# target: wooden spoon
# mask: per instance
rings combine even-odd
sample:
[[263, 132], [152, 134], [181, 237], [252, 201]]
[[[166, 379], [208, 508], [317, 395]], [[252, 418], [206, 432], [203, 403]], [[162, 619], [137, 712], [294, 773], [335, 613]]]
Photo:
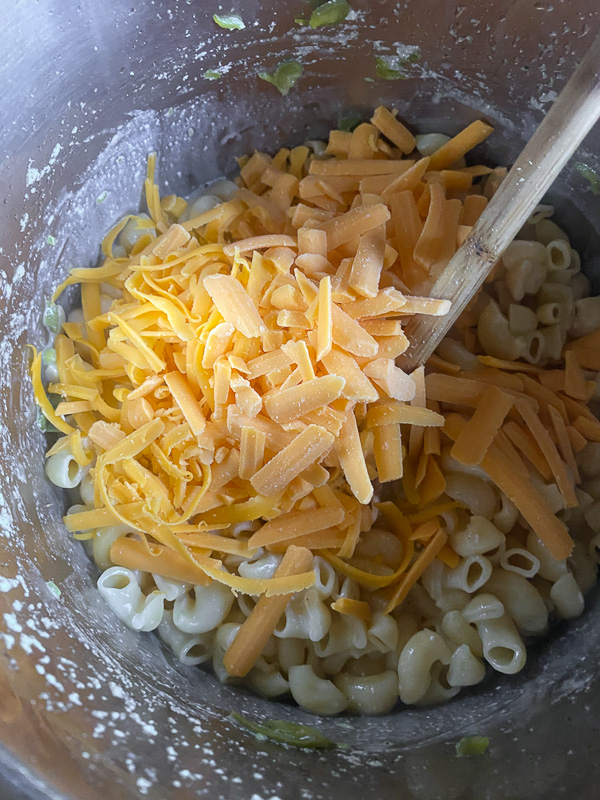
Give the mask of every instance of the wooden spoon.
[[475, 294], [494, 265], [521, 228], [545, 193], [600, 116], [600, 36], [598, 36], [524, 149], [466, 239], [429, 292], [432, 297], [451, 300], [452, 305], [448, 315], [441, 317], [414, 315], [406, 326], [406, 333], [411, 343], [410, 348], [398, 361], [399, 366], [410, 371], [426, 361]]

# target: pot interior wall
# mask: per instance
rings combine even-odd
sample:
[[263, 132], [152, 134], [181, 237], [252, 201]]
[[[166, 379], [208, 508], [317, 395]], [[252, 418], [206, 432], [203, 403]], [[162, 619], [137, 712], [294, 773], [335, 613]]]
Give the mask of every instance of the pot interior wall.
[[[0, 599], [3, 648], [0, 652], [0, 760], [7, 775], [34, 796], [80, 798], [329, 797], [355, 790], [404, 797], [521, 797], [564, 787], [585, 798], [594, 765], [581, 766], [595, 732], [598, 691], [592, 690], [600, 648], [600, 632], [595, 629], [596, 597], [582, 619], [556, 629], [549, 640], [533, 647], [527, 669], [516, 678], [492, 680], [444, 708], [400, 711], [385, 718], [344, 718], [319, 721], [327, 736], [350, 747], [322, 755], [282, 750], [249, 737], [226, 721], [231, 709], [252, 716], [315, 721], [290, 705], [266, 701], [175, 663], [152, 636], [133, 634], [118, 622], [96, 594], [94, 568], [60, 522], [68, 501], [43, 477], [43, 446], [27, 376], [28, 344], [45, 344], [40, 318], [44, 300], [72, 266], [93, 266], [103, 233], [123, 214], [138, 209], [147, 153], [158, 151], [159, 181], [166, 192], [188, 193], [193, 187], [235, 170], [235, 156], [324, 136], [338, 118], [385, 103], [420, 130], [454, 132], [480, 116], [495, 124], [496, 132], [481, 155], [492, 163], [511, 163], [599, 27], [595, 2], [580, 0], [567, 7], [530, 2], [488, 3], [352, 2], [353, 11], [343, 26], [313, 30], [293, 24], [303, 4], [244, 2], [245, 31], [218, 30], [210, 3], [139, 3], [134, 8], [116, 0], [72, 6], [47, 0], [34, 7], [9, 8], [6, 22], [7, 62], [0, 70], [4, 90], [0, 103], [0, 178], [4, 210], [0, 240], [0, 364]], [[552, 195], [592, 278], [596, 271], [598, 201], [578, 175], [567, 169]], [[302, 79], [285, 99], [255, 75], [287, 57], [299, 58], [305, 68]], [[407, 80], [384, 81], [375, 74], [376, 56], [403, 55], [418, 46], [422, 59], [407, 68]], [[465, 732], [491, 735], [492, 750], [484, 763], [456, 759], [453, 745]], [[599, 167], [600, 139], [592, 134], [577, 157]], [[216, 82], [202, 77], [207, 68], [223, 73]], [[47, 580], [61, 587], [60, 599], [51, 594]]]

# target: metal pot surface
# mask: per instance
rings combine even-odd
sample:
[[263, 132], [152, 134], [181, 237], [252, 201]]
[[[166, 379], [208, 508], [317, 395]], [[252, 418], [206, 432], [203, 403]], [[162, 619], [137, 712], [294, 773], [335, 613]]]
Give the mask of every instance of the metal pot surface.
[[[133, 634], [114, 617], [95, 590], [95, 568], [61, 523], [67, 499], [44, 479], [44, 438], [38, 427], [28, 375], [29, 343], [40, 346], [43, 300], [73, 265], [93, 266], [102, 235], [119, 216], [138, 207], [147, 153], [157, 149], [162, 187], [186, 195], [194, 186], [234, 170], [236, 155], [325, 135], [338, 118], [385, 103], [421, 130], [456, 131], [479, 116], [493, 123], [497, 131], [481, 155], [492, 163], [511, 163], [600, 27], [600, 11], [596, 0], [440, 1], [351, 0], [352, 13], [342, 25], [313, 30], [293, 23], [309, 7], [303, 2], [244, 0], [235, 9], [246, 21], [245, 31], [220, 30], [211, 19], [219, 4], [200, 0], [83, 0], [79, 3], [41, 0], [4, 4], [0, 88], [0, 182], [3, 210], [0, 228], [0, 767], [5, 784], [0, 796], [62, 800], [234, 798], [314, 800], [350, 796], [410, 798], [547, 798], [565, 791], [582, 800], [598, 796], [600, 710], [598, 596], [590, 596], [584, 616], [532, 647], [527, 669], [517, 677], [495, 678], [443, 708], [402, 710], [385, 717], [323, 719], [318, 724], [328, 737], [349, 747], [324, 753], [285, 750], [240, 731], [226, 719], [232, 709], [256, 718], [278, 718], [314, 724], [309, 714], [218, 683], [209, 674], [177, 665], [153, 636]], [[595, 230], [600, 203], [578, 174], [567, 168], [552, 194], [592, 279], [597, 278], [600, 247]], [[304, 67], [303, 77], [285, 99], [256, 75], [287, 57], [299, 58]], [[422, 53], [405, 80], [384, 81], [376, 74], [376, 56], [402, 55], [416, 45]], [[490, 752], [482, 758], [456, 758], [455, 743], [468, 733], [490, 736]], [[576, 158], [600, 167], [600, 133], [589, 136]], [[223, 74], [215, 82], [202, 77], [209, 68]], [[46, 582], [52, 581], [62, 590], [58, 599]]]

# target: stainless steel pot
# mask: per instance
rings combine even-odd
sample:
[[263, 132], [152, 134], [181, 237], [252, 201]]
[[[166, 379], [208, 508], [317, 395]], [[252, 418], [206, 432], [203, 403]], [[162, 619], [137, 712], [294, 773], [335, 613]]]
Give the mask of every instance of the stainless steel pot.
[[[592, 597], [583, 619], [560, 627], [530, 651], [529, 667], [517, 678], [493, 680], [443, 708], [401, 711], [387, 717], [326, 719], [317, 723], [330, 738], [349, 747], [323, 754], [284, 749], [250, 737], [227, 722], [229, 711], [312, 723], [316, 720], [290, 706], [259, 699], [242, 690], [218, 685], [209, 674], [177, 665], [152, 636], [130, 633], [106, 609], [94, 588], [95, 570], [61, 525], [66, 499], [45, 481], [42, 465], [43, 448], [27, 374], [28, 343], [40, 345], [43, 299], [71, 266], [95, 264], [102, 232], [122, 214], [137, 207], [146, 153], [158, 150], [161, 185], [178, 193], [233, 169], [236, 155], [324, 134], [340, 115], [386, 103], [426, 130], [454, 131], [481, 115], [498, 127], [483, 157], [509, 164], [599, 28], [600, 14], [596, 0], [533, 1], [351, 0], [353, 13], [341, 27], [312, 30], [293, 24], [307, 10], [304, 2], [245, 0], [230, 9], [242, 13], [248, 27], [242, 31], [222, 31], [211, 20], [219, 5], [202, 0], [86, 0], [3, 3], [0, 66], [0, 303], [0, 767], [5, 781], [0, 796], [84, 800], [146, 798], [328, 798], [352, 795], [404, 798], [547, 798], [565, 791], [581, 799], [597, 797], [600, 688], [595, 678], [600, 651], [597, 597]], [[553, 194], [592, 275], [595, 254], [600, 252], [594, 229], [600, 206], [581, 178], [567, 169]], [[255, 76], [290, 55], [304, 63], [304, 76], [285, 99]], [[384, 81], [375, 74], [375, 57], [406, 52], [405, 46], [419, 46], [422, 56], [406, 80]], [[457, 759], [453, 744], [472, 732], [490, 736], [490, 754], [477, 759]], [[590, 135], [577, 157], [599, 168], [600, 134]], [[223, 73], [213, 83], [202, 77], [207, 68]], [[46, 582], [52, 581], [62, 590], [58, 599]]]

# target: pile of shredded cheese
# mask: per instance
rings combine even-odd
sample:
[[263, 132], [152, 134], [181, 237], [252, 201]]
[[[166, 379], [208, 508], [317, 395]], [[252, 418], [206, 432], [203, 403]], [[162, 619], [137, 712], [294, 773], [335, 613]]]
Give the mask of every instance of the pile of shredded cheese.
[[[439, 462], [443, 433], [455, 441], [451, 456], [463, 465], [479, 464], [558, 559], [568, 556], [572, 543], [564, 525], [553, 513], [531, 480], [531, 471], [557, 483], [567, 508], [575, 505], [576, 453], [589, 440], [600, 441], [600, 425], [586, 406], [591, 393], [582, 372], [590, 357], [585, 340], [574, 343], [563, 371], [480, 357], [480, 367], [467, 375], [437, 356], [409, 376], [395, 362], [409, 345], [402, 326], [411, 314], [445, 314], [450, 304], [430, 297], [429, 290], [488, 202], [476, 180], [493, 172], [487, 166], [464, 167], [463, 155], [492, 132], [487, 124], [475, 122], [427, 158], [416, 153], [414, 135], [383, 107], [351, 133], [331, 131], [326, 158], [317, 159], [307, 146], [243, 158], [235, 197], [188, 221], [178, 222], [187, 203], [174, 195], [160, 199], [151, 156], [145, 193], [151, 220], [128, 216], [103, 241], [104, 262], [97, 268], [75, 269], [55, 295], [71, 284], [80, 283], [84, 323], [66, 322], [55, 343], [60, 382], [46, 388], [63, 399], [54, 411], [42, 386], [41, 356], [35, 356], [32, 371], [36, 399], [46, 416], [63, 434], [49, 454], [69, 446], [80, 465], [93, 464], [94, 506], [65, 517], [66, 528], [83, 538], [120, 522], [136, 533], [117, 540], [110, 553], [113, 563], [199, 584], [215, 580], [248, 595], [263, 595], [275, 625], [290, 595], [311, 586], [315, 577], [305, 551], [321, 554], [341, 573], [384, 600], [382, 608], [394, 610], [435, 557], [454, 567], [459, 558], [448, 545], [442, 514], [461, 505], [445, 496], [446, 481]], [[395, 571], [374, 561], [368, 569], [352, 555], [376, 521], [399, 538], [403, 558]], [[286, 555], [272, 579], [244, 578], [222, 563], [227, 553], [249, 558], [260, 547]], [[130, 219], [147, 228], [126, 257], [113, 256], [114, 242]], [[372, 613], [368, 602], [340, 597], [333, 610], [365, 619]], [[246, 538], [233, 538], [231, 525], [257, 519], [265, 524]], [[100, 305], [108, 287], [114, 299], [107, 312]], [[231, 656], [227, 668], [242, 675], [243, 670]], [[467, 311], [460, 330], [472, 337]]]

